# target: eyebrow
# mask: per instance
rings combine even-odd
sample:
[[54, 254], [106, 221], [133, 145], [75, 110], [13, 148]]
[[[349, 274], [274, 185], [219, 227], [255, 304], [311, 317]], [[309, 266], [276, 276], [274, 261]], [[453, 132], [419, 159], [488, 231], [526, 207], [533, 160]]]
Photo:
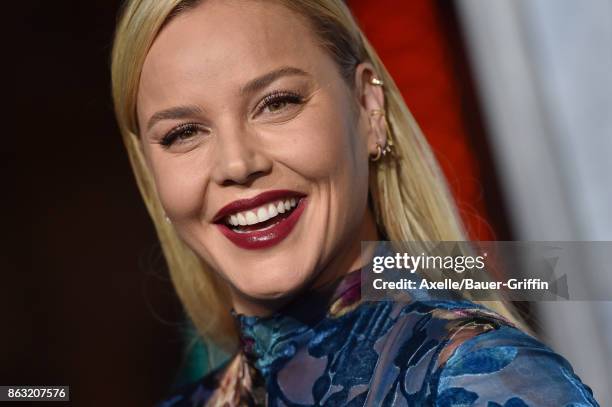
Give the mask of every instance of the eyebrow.
[[[286, 66], [269, 72], [251, 80], [241, 87], [239, 92], [241, 95], [252, 94], [266, 87], [278, 79], [284, 76], [311, 76], [306, 72], [296, 67]], [[147, 124], [147, 130], [150, 130], [157, 122], [165, 120], [181, 119], [194, 116], [202, 113], [202, 109], [195, 105], [190, 105], [186, 106], [178, 106], [159, 111], [152, 115]]]
[[250, 81], [241, 88], [239, 93], [243, 95], [246, 94], [254, 93], [264, 88], [275, 81], [281, 77], [286, 76], [309, 76], [308, 73], [298, 68], [289, 66], [285, 66], [274, 70], [254, 79]]

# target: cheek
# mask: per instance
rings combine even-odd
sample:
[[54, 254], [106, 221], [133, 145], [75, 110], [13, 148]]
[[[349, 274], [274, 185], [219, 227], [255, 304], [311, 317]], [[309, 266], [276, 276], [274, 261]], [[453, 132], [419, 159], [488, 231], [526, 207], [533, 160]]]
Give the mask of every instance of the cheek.
[[175, 221], [193, 216], [197, 216], [202, 213], [203, 193], [208, 178], [207, 171], [204, 167], [197, 164], [200, 160], [194, 159], [187, 159], [160, 151], [148, 152], [148, 161], [162, 205], [168, 216]]
[[300, 122], [300, 128], [290, 140], [291, 150], [291, 164], [294, 170], [302, 176], [312, 182], [324, 201], [329, 200], [331, 218], [341, 223], [350, 222], [355, 222], [360, 215], [367, 199], [368, 177], [368, 158], [367, 147], [361, 128], [353, 124], [352, 116], [347, 112], [338, 112], [328, 108], [319, 111], [331, 112], [327, 115], [317, 115], [306, 122]]
[[[363, 139], [353, 121], [349, 111], [336, 111], [331, 107], [318, 109], [319, 114], [314, 114], [304, 118], [294, 130], [295, 136], [288, 139], [287, 152], [293, 164], [295, 170], [311, 180], [322, 180], [327, 179], [331, 181], [338, 178], [351, 178], [367, 176], [367, 152]], [[329, 114], [320, 114], [320, 112], [326, 112]]]

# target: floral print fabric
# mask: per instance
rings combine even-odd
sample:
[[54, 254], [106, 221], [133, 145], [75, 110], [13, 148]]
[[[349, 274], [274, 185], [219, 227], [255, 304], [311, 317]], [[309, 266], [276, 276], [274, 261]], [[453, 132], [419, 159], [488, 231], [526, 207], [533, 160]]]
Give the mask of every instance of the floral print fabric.
[[360, 300], [360, 272], [351, 273], [327, 291], [306, 294], [272, 317], [234, 316], [240, 327], [241, 347], [230, 361], [198, 382], [160, 403], [159, 407], [242, 406], [356, 406], [523, 407], [527, 406], [576, 407], [598, 406], [589, 387], [581, 382], [567, 361], [541, 342], [518, 329], [496, 313], [469, 301], [443, 301], [424, 297], [408, 302], [387, 301], [369, 302]]

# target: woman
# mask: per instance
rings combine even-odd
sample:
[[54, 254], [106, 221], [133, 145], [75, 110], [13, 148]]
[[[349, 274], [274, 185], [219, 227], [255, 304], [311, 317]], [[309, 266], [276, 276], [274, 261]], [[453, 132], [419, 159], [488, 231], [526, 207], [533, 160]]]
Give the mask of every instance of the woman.
[[116, 35], [112, 63], [113, 89], [117, 117], [140, 189], [158, 232], [176, 290], [203, 339], [235, 353], [231, 360], [195, 384], [162, 402], [162, 406], [239, 405], [386, 405], [589, 406], [598, 405], [566, 361], [513, 325], [519, 323], [501, 300], [489, 309], [469, 301], [361, 301], [358, 270], [369, 264], [377, 248], [372, 242], [361, 249], [361, 242], [465, 240], [464, 233], [432, 155], [384, 67], [341, 1], [135, 0], [126, 4]]

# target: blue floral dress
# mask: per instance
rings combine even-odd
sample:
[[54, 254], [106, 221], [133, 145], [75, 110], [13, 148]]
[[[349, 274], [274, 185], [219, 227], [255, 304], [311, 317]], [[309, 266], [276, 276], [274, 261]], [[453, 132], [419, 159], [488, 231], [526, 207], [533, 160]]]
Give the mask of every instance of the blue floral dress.
[[523, 407], [527, 406], [576, 407], [599, 406], [590, 388], [581, 381], [567, 361], [541, 342], [518, 329], [502, 317], [484, 307], [468, 301], [445, 301], [421, 296], [418, 300], [399, 302], [390, 300], [371, 302], [361, 300], [360, 270], [349, 274], [325, 291], [306, 293], [280, 312], [270, 317], [256, 317], [233, 314], [240, 329], [241, 346], [234, 357], [204, 378], [158, 404], [159, 407], [240, 406], [356, 406]]

